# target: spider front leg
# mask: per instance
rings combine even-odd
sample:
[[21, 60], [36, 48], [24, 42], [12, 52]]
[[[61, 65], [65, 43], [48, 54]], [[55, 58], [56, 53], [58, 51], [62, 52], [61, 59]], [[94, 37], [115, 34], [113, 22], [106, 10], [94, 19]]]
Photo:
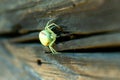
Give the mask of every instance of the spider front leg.
[[47, 28], [47, 29], [51, 34], [51, 38], [53, 39], [51, 43], [50, 42], [49, 47], [53, 54], [54, 54], [58, 53], [52, 48], [54, 47], [52, 47], [54, 43], [56, 40], [56, 35], [51, 29]]
[[[59, 52], [56, 52], [56, 50], [53, 49], [53, 47], [52, 47], [55, 41], [56, 41], [56, 34], [52, 32], [51, 32], [52, 34], [53, 41], [49, 44], [49, 47], [53, 54], [55, 54]], [[50, 30], [51, 31], [51, 30]]]
[[54, 47], [52, 47], [55, 40], [54, 41], [50, 43], [49, 47], [52, 52], [52, 54], [57, 54], [58, 52], [54, 49], [52, 48]]
[[47, 26], [54, 20], [52, 19], [48, 21], [46, 25]]
[[[57, 28], [60, 28], [57, 24], [54, 23], [51, 23], [50, 25], [48, 25], [50, 23], [48, 22], [48, 24], [46, 26], [45, 29], [48, 29], [49, 28], [52, 29], [52, 28], [57, 27]], [[50, 28], [51, 27], [51, 28]]]

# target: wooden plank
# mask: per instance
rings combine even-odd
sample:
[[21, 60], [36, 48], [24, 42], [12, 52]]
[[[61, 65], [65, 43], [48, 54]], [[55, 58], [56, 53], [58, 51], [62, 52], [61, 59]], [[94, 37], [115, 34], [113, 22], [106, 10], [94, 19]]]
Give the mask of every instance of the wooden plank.
[[17, 80], [15, 79], [19, 80], [23, 79], [21, 80], [34, 80], [39, 79], [40, 80], [41, 79], [39, 75], [38, 77], [38, 74], [33, 70], [31, 70], [33, 69], [25, 64], [27, 63], [24, 63], [21, 59], [20, 61], [17, 57], [10, 53], [10, 51], [6, 48], [4, 44], [0, 42], [0, 79], [3, 80]]
[[[79, 80], [80, 79], [97, 80], [104, 80], [108, 79], [113, 80], [119, 80], [120, 78], [119, 76], [120, 74], [119, 68], [120, 66], [119, 62], [120, 64], [119, 56], [120, 58], [119, 52], [115, 52], [112, 54], [106, 53], [108, 52], [100, 53], [102, 52], [90, 53], [79, 53], [81, 52], [68, 53], [70, 52], [66, 53], [62, 52], [62, 53], [58, 55], [44, 54], [46, 53], [42, 50], [42, 46], [41, 46], [37, 44], [13, 44], [6, 42], [6, 48], [14, 55], [19, 59], [25, 62], [33, 67], [35, 71], [39, 73], [42, 77], [43, 78], [47, 80], [52, 79], [58, 79], [69, 80], [69, 78], [71, 78], [71, 80], [75, 79]], [[40, 64], [38, 64], [38, 59], [40, 62]], [[67, 77], [68, 76], [69, 76], [71, 77]]]
[[[16, 0], [9, 1], [9, 0], [0, 1], [0, 45], [0, 64], [4, 64], [0, 66], [0, 79], [23, 79], [28, 80], [35, 79], [40, 80], [38, 79], [53, 80], [51, 79], [60, 80], [116, 80], [120, 80], [120, 54], [119, 56], [120, 50], [119, 51], [120, 45], [120, 22], [119, 24], [120, 19], [119, 15], [120, 13], [119, 4], [120, 0], [67, 0], [69, 1], [61, 0], [31, 0], [27, 1], [21, 0], [22, 1]], [[61, 54], [55, 55], [51, 55], [49, 49], [46, 47], [42, 46], [38, 39], [38, 35], [41, 30], [43, 30], [47, 22], [51, 19], [63, 29], [61, 30], [54, 30], [58, 35], [54, 48]], [[8, 72], [7, 76], [1, 76]], [[20, 74], [17, 71], [22, 71]], [[15, 75], [16, 71], [19, 74]], [[25, 75], [21, 77], [24, 72]], [[10, 65], [12, 67], [6, 67]], [[7, 60], [9, 64], [7, 64]]]
[[[63, 27], [63, 30], [66, 31], [74, 33], [87, 34], [91, 33], [104, 32], [120, 30], [119, 26], [119, 12], [120, 14], [119, 5], [119, 0], [113, 1], [114, 0], [106, 1], [101, 0], [95, 1], [97, 0], [92, 0], [84, 2], [84, 7], [81, 5], [80, 7], [80, 4], [83, 4], [83, 2], [82, 2], [78, 0], [79, 5], [75, 4], [77, 5], [75, 7], [71, 8], [71, 5], [74, 3], [69, 1], [63, 4], [70, 8], [67, 8], [68, 10], [64, 9], [61, 8], [65, 7], [62, 5], [57, 5], [63, 2], [62, 0], [59, 0], [61, 1], [55, 3], [53, 8], [52, 6], [53, 4], [48, 4], [50, 5], [49, 9], [50, 7], [49, 11], [45, 12], [45, 10], [48, 10], [47, 7], [42, 6], [42, 3], [46, 3], [44, 1], [39, 4], [34, 4], [35, 7], [31, 6], [34, 8], [32, 10], [27, 8], [24, 10], [19, 11], [19, 8], [17, 11], [16, 9], [20, 7], [15, 7], [15, 9], [14, 13], [11, 8], [11, 12], [3, 14], [7, 17], [2, 17], [1, 20], [1, 26], [2, 26], [0, 30], [1, 34], [3, 33], [12, 32], [16, 32], [21, 33], [28, 32], [32, 30], [33, 31], [34, 29], [34, 31], [43, 29], [45, 25], [50, 19], [54, 19], [55, 17], [55, 23], [56, 23], [62, 27]], [[95, 9], [91, 8], [90, 10], [88, 7], [88, 2], [90, 7], [92, 4]], [[25, 5], [23, 4], [19, 5], [24, 8]], [[60, 10], [62, 9], [62, 11], [58, 12], [55, 10]], [[30, 2], [28, 2], [24, 3], [29, 5]], [[82, 10], [85, 6], [86, 8], [86, 10]], [[96, 6], [94, 5], [101, 5], [100, 7]], [[39, 8], [35, 8], [38, 6], [40, 6]], [[7, 24], [10, 24], [10, 26], [7, 26]], [[70, 4], [68, 6], [68, 3], [72, 3]], [[50, 13], [49, 13], [50, 11], [54, 11]], [[35, 10], [39, 10], [40, 11], [35, 11]], [[19, 25], [14, 25], [14, 24], [18, 24]], [[55, 1], [53, 0], [53, 1], [54, 4]], [[52, 15], [51, 16], [51, 17], [48, 16]], [[4, 23], [2, 22], [3, 20], [4, 22]], [[58, 7], [57, 9], [55, 8]], [[42, 7], [42, 11], [41, 9]], [[4, 10], [3, 12], [5, 12]], [[37, 19], [37, 23], [36, 21]], [[112, 5], [114, 6], [111, 6]], [[70, 9], [70, 12], [69, 10]], [[76, 27], [73, 27], [74, 26]], [[71, 28], [72, 27], [74, 28]]]
[[74, 50], [72, 51], [83, 49], [87, 49], [94, 48], [92, 49], [98, 48], [111, 47], [115, 47], [116, 45], [116, 47], [120, 46], [120, 33], [111, 33], [113, 34], [108, 34], [98, 35], [86, 37], [77, 39], [70, 40], [68, 41], [62, 42], [56, 45], [56, 48], [61, 51], [62, 50]]

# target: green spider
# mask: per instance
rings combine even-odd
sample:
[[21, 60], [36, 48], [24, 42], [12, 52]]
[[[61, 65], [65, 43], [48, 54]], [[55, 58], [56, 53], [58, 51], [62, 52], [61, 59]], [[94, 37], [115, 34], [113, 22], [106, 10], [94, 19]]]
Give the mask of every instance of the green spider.
[[57, 50], [54, 50], [52, 46], [56, 40], [57, 35], [52, 31], [52, 28], [56, 27], [60, 28], [57, 24], [53, 23], [50, 24], [50, 22], [53, 20], [48, 21], [48, 23], [46, 25], [44, 30], [42, 30], [39, 34], [39, 39], [44, 46], [48, 46], [52, 53], [53, 54], [59, 53], [55, 51]]

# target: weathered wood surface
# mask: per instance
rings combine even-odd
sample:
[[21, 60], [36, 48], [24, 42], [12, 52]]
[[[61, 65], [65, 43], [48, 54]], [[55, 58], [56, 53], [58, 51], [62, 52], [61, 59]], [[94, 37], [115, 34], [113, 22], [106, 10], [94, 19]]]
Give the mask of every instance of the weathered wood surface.
[[[120, 49], [120, 15], [119, 17], [120, 11], [120, 0], [50, 0], [52, 1], [46, 0], [10, 0], [12, 1], [6, 0], [2, 0], [4, 1], [0, 1], [0, 57], [0, 80], [7, 80], [9, 79], [14, 80], [38, 80], [42, 79], [47, 80], [100, 80], [120, 80]], [[38, 38], [39, 31], [43, 30], [47, 22], [53, 18], [55, 23], [61, 26], [61, 30], [56, 31], [59, 35], [54, 46], [55, 49], [61, 53], [57, 55], [51, 55], [49, 49], [41, 45]]]

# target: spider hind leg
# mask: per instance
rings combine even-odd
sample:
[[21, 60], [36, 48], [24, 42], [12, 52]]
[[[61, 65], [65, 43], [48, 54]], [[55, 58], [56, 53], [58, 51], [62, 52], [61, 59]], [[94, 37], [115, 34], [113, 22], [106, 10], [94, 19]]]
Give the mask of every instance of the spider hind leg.
[[49, 47], [52, 53], [53, 54], [57, 54], [58, 52], [50, 46], [51, 47]]

